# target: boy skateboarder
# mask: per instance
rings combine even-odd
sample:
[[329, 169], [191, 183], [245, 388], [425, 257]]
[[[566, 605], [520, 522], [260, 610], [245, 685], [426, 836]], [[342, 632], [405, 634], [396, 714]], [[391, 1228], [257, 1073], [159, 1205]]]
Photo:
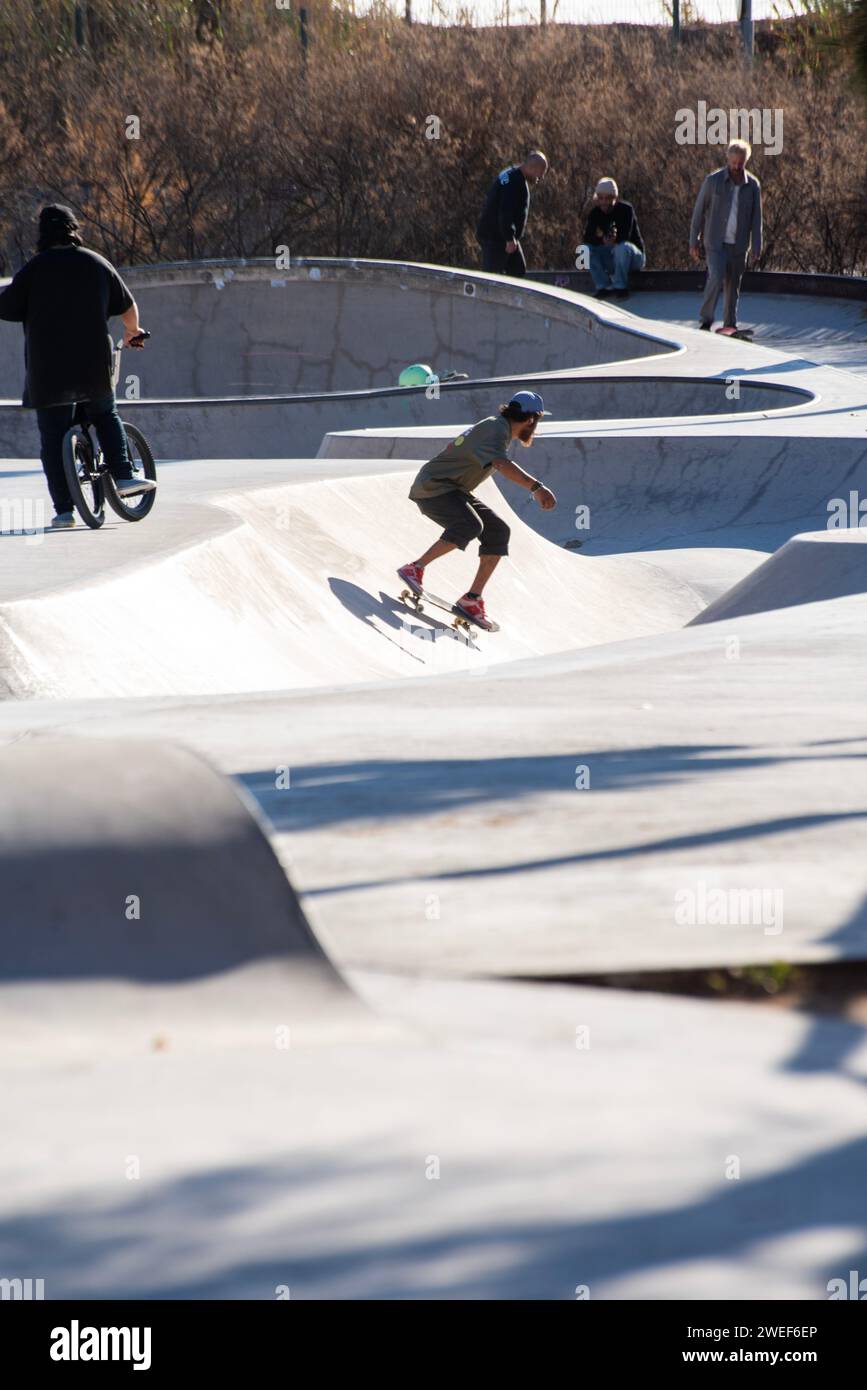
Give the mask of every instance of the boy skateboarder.
[[472, 491], [495, 471], [530, 491], [545, 511], [557, 505], [554, 493], [513, 461], [509, 452], [517, 438], [525, 448], [531, 446], [539, 419], [545, 414], [542, 397], [533, 391], [518, 391], [497, 415], [488, 416], [454, 439], [445, 449], [421, 468], [408, 494], [423, 514], [444, 528], [441, 536], [421, 557], [397, 570], [400, 578], [416, 593], [423, 594], [425, 566], [456, 548], [463, 551], [472, 540], [479, 540], [479, 566], [469, 590], [456, 602], [455, 609], [468, 619], [487, 621], [483, 591], [500, 559], [508, 553], [510, 527]]

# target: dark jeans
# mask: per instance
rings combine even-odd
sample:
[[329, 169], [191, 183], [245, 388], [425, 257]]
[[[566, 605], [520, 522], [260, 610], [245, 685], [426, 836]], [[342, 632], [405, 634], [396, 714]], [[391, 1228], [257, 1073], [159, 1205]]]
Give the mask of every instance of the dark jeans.
[[505, 274], [518, 277], [526, 275], [526, 262], [520, 245], [515, 252], [507, 254], [505, 242], [481, 241], [482, 261], [482, 269], [487, 272]]
[[125, 435], [112, 393], [97, 400], [39, 408], [36, 412], [41, 441], [41, 459], [51, 499], [57, 513], [73, 512], [73, 504], [63, 470], [62, 445], [64, 436], [75, 420], [77, 410], [93, 425], [111, 473], [117, 482], [133, 476]]
[[479, 539], [479, 554], [504, 556], [508, 554], [510, 527], [485, 504], [472, 495], [456, 489], [435, 497], [418, 500], [417, 505], [424, 515], [444, 527], [441, 539], [451, 543], [463, 551], [473, 539]]

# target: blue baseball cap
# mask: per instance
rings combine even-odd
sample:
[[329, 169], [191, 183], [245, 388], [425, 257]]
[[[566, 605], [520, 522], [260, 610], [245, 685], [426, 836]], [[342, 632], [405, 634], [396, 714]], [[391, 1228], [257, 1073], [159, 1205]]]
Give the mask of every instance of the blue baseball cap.
[[538, 393], [530, 391], [519, 391], [513, 395], [509, 403], [516, 405], [524, 412], [529, 414], [548, 415], [552, 412], [545, 411], [542, 397]]

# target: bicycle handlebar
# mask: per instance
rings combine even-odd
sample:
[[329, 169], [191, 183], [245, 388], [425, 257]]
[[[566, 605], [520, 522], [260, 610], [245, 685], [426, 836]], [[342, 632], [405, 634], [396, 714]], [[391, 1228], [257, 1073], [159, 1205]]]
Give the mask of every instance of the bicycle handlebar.
[[[113, 367], [112, 376], [113, 386], [116, 387], [119, 381], [122, 350], [124, 345], [124, 338], [119, 338], [115, 347], [113, 355]], [[147, 330], [142, 330], [130, 340], [131, 344], [141, 345], [143, 342], [151, 337], [151, 333]]]

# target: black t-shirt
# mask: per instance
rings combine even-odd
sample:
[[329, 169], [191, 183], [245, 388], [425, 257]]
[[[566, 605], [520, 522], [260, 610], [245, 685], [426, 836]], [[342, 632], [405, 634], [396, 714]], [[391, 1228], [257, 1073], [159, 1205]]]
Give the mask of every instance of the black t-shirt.
[[23, 404], [34, 408], [101, 398], [112, 392], [112, 341], [107, 328], [109, 318], [125, 313], [133, 303], [133, 298], [118, 272], [101, 255], [79, 246], [55, 247], [37, 254], [20, 269], [8, 287], [0, 293], [0, 319], [24, 324], [26, 376]]
[[477, 228], [477, 240], [484, 241], [507, 242], [513, 240], [520, 240], [526, 228], [530, 201], [529, 186], [519, 166], [512, 166], [501, 171], [490, 187]]
[[633, 207], [629, 203], [618, 200], [607, 213], [598, 204], [594, 204], [589, 215], [584, 232], [584, 242], [591, 246], [603, 246], [603, 236], [611, 230], [616, 230], [618, 242], [631, 242], [643, 253], [645, 248]]

